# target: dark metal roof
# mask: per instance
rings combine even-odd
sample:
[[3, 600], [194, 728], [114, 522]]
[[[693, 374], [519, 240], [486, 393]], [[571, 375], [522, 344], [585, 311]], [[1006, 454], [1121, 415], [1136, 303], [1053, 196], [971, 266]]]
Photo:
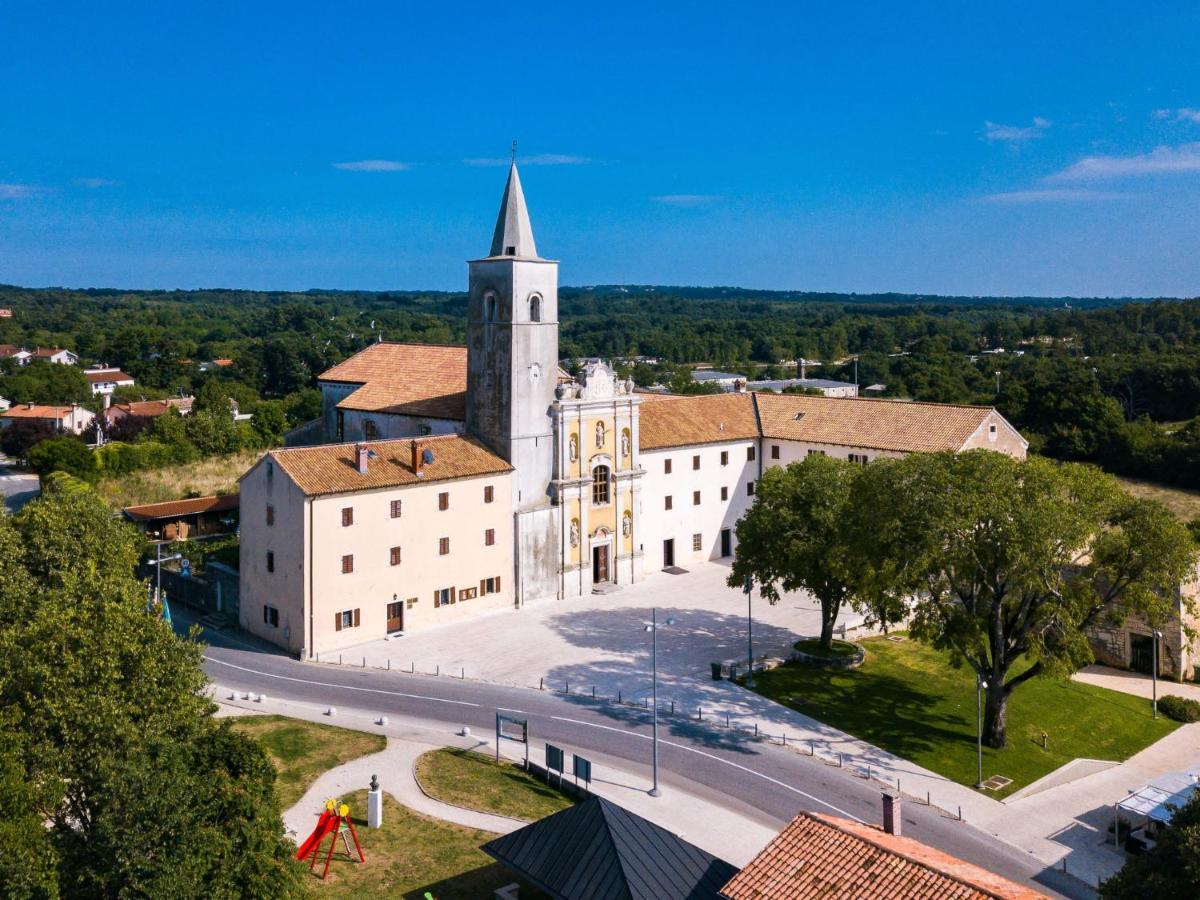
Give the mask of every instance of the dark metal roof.
[[721, 887], [738, 872], [736, 867], [703, 851], [674, 834], [605, 799], [595, 797], [485, 844], [481, 849], [546, 893], [563, 900], [718, 900]]

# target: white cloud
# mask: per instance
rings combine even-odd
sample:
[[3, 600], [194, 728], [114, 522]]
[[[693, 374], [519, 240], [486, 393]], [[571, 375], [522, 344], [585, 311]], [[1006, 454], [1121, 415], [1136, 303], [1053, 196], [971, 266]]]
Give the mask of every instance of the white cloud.
[[401, 161], [378, 159], [365, 159], [354, 161], [332, 163], [333, 167], [340, 170], [366, 172], [383, 172], [404, 171], [411, 168], [410, 164]]
[[1065, 181], [1129, 177], [1164, 174], [1200, 173], [1200, 143], [1190, 143], [1177, 146], [1160, 146], [1148, 153], [1125, 156], [1087, 156], [1063, 170], [1050, 176], [1047, 181]]
[[696, 207], [710, 204], [720, 199], [719, 195], [693, 194], [671, 194], [651, 197], [654, 201], [662, 204], [683, 207]]
[[[592, 161], [588, 158], [576, 155], [562, 154], [537, 154], [529, 156], [518, 156], [517, 162], [523, 166], [554, 165], [583, 165]], [[511, 158], [467, 158], [463, 160], [465, 165], [476, 167], [495, 167], [508, 166], [511, 162]]]
[[989, 121], [985, 121], [983, 137], [987, 142], [1001, 141], [1013, 143], [1017, 143], [1041, 137], [1052, 124], [1051, 120], [1038, 116], [1033, 118], [1031, 126], [1017, 126], [1001, 124]]
[[1062, 202], [1087, 202], [1126, 199], [1136, 195], [1119, 192], [1098, 191], [1082, 189], [1031, 189], [991, 194], [980, 198], [985, 202], [1003, 204], [1028, 204]]
[[74, 184], [77, 186], [92, 189], [97, 189], [116, 186], [120, 183], [113, 179], [93, 177], [75, 179]]
[[1179, 122], [1188, 122], [1200, 124], [1200, 108], [1182, 107], [1175, 109], [1171, 109], [1167, 108], [1154, 110], [1154, 118]]
[[42, 192], [41, 188], [29, 184], [0, 183], [0, 199], [22, 199], [34, 196]]

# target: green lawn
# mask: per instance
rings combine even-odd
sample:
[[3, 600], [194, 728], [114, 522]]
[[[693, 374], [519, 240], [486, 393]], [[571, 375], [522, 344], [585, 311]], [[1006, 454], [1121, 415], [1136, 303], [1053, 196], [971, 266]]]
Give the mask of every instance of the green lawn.
[[835, 639], [832, 643], [828, 652], [821, 647], [819, 638], [811, 638], [798, 641], [794, 644], [794, 649], [811, 655], [829, 657], [848, 657], [857, 654], [857, 645], [850, 642]]
[[[491, 897], [495, 889], [517, 879], [478, 848], [496, 835], [455, 825], [421, 815], [395, 802], [385, 793], [383, 828], [375, 829], [366, 828], [366, 791], [359, 791], [346, 799], [366, 859], [365, 863], [347, 859], [339, 842], [325, 883], [318, 880], [324, 859], [317, 864], [312, 880], [319, 896], [341, 898], [376, 897], [398, 897], [421, 900], [427, 891], [439, 900], [474, 900]], [[521, 898], [542, 896], [523, 884]]]
[[[973, 673], [968, 669], [954, 670], [944, 654], [909, 639], [897, 644], [882, 637], [862, 641], [867, 653], [863, 666], [853, 670], [824, 670], [798, 665], [780, 667], [757, 676], [757, 692], [963, 784], [973, 785], [976, 780], [976, 711]], [[1001, 751], [984, 747], [984, 778], [999, 774], [1014, 780], [1009, 787], [991, 795], [999, 797], [1015, 791], [1078, 756], [1121, 761], [1176, 729], [1177, 724], [1164, 718], [1152, 719], [1150, 704], [1143, 699], [1075, 682], [1035, 678], [1014, 690], [1008, 706], [1008, 746]], [[1048, 734], [1048, 749], [1041, 748], [1041, 732]]]
[[428, 795], [445, 802], [481, 811], [532, 821], [545, 817], [573, 805], [573, 799], [527, 774], [519, 767], [503, 759], [498, 764], [494, 758], [479, 753], [451, 748], [443, 748], [423, 754], [417, 761], [416, 770], [418, 780]]
[[278, 771], [277, 789], [281, 810], [286, 811], [300, 799], [309, 787], [323, 772], [362, 756], [382, 751], [387, 743], [383, 736], [272, 715], [239, 717], [235, 721], [235, 729], [258, 740]]

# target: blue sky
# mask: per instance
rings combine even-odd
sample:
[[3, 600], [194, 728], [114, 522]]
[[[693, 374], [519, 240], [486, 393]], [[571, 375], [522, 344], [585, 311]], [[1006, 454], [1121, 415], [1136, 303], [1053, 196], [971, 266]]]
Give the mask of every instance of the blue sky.
[[561, 260], [562, 283], [715, 284], [810, 290], [1126, 296], [1200, 295], [1200, 7], [1193, 3], [1053, 3], [970, 4], [646, 3], [569, 4], [265, 3], [14, 3], [0, 8], [0, 282], [39, 286], [462, 289], [466, 260], [486, 252], [503, 182], [508, 145], [515, 137], [540, 252]]

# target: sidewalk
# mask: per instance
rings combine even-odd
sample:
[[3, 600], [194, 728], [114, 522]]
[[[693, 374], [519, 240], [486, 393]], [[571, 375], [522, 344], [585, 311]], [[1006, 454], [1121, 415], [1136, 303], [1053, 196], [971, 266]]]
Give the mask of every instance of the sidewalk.
[[[1098, 665], [1092, 665], [1084, 668], [1073, 676], [1075, 680], [1104, 688], [1150, 699], [1155, 688], [1154, 681], [1149, 675]], [[1190, 682], [1178, 682], [1160, 677], [1157, 681], [1157, 694], [1160, 699], [1168, 694], [1200, 701], [1200, 685]]]
[[[463, 736], [429, 727], [416, 720], [390, 716], [387, 725], [378, 725], [378, 718], [368, 711], [339, 708], [335, 718], [324, 714], [326, 707], [280, 700], [229, 700], [230, 690], [215, 686], [214, 697], [220, 707], [220, 715], [272, 714], [387, 735], [388, 745], [384, 751], [348, 763], [323, 774], [294, 807], [284, 813], [285, 824], [292, 836], [302, 839], [312, 827], [327, 798], [368, 787], [372, 773], [378, 775], [382, 789], [404, 805], [422, 813], [454, 823], [496, 833], [508, 833], [526, 823], [505, 817], [467, 810], [434, 800], [422, 793], [413, 773], [414, 760], [424, 752], [446, 746], [469, 748], [490, 745], [483, 735]], [[675, 777], [663, 780], [664, 798], [649, 797], [645, 778], [624, 770], [602, 755], [588, 754], [593, 763], [592, 793], [603, 796], [737, 866], [745, 866], [776, 834], [779, 828], [725, 809], [688, 789], [687, 785]], [[511, 759], [518, 759], [512, 748], [504, 747], [501, 751]]]

